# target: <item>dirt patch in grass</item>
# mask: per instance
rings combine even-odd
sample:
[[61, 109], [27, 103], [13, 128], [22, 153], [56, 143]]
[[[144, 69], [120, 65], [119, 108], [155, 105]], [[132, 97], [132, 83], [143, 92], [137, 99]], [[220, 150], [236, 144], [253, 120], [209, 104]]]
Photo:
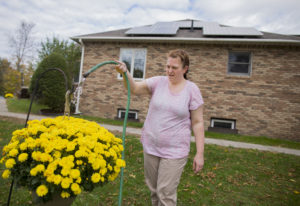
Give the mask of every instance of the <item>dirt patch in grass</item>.
[[0, 115], [0, 120], [6, 121], [18, 124], [25, 124], [25, 120], [23, 119], [13, 117], [9, 117], [3, 116]]

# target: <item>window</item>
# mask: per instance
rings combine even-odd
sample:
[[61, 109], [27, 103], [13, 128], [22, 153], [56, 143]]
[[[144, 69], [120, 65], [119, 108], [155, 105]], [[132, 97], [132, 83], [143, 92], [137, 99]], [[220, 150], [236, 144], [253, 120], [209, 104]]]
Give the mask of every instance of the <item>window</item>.
[[251, 72], [251, 53], [249, 52], [234, 52], [230, 51], [229, 53], [228, 68], [228, 74], [250, 76]]
[[[128, 119], [134, 120], [138, 120], [138, 111], [134, 110], [129, 110], [128, 115]], [[118, 118], [123, 119], [125, 118], [126, 110], [124, 109], [118, 109]]]
[[214, 128], [232, 129], [235, 129], [235, 122], [237, 121], [228, 119], [223, 119], [211, 118], [211, 127]]
[[[146, 56], [146, 49], [129, 49], [121, 48], [120, 55], [120, 61], [123, 61], [126, 65], [128, 69], [128, 70], [132, 75], [134, 79], [144, 79], [145, 74]], [[117, 77], [121, 78], [121, 74]]]

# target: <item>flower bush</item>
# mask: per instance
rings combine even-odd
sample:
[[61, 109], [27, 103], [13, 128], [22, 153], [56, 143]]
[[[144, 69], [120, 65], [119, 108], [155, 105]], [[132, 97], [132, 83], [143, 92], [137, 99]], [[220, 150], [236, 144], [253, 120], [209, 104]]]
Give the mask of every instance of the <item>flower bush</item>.
[[14, 96], [14, 95], [10, 93], [6, 93], [8, 94], [5, 94], [5, 98], [13, 98]]
[[97, 186], [101, 186], [115, 179], [118, 175], [122, 167], [125, 167], [125, 161], [121, 159], [121, 152], [123, 151], [122, 140], [116, 137], [103, 127], [94, 122], [89, 121], [77, 118], [60, 116], [53, 119], [33, 120], [28, 122], [28, 127], [13, 132], [11, 141], [3, 148], [3, 156], [0, 162], [4, 164], [6, 168], [2, 174], [2, 179], [13, 178], [17, 184], [35, 192], [39, 198], [45, 202], [52, 199], [53, 195], [58, 193], [62, 198], [66, 198], [80, 194], [82, 190], [91, 191]]

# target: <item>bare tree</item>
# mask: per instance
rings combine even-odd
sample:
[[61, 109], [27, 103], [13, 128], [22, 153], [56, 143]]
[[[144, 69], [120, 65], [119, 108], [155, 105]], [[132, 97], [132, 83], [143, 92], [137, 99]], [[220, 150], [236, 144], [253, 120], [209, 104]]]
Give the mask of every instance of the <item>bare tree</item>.
[[18, 29], [12, 34], [11, 35], [9, 39], [10, 45], [13, 51], [13, 56], [16, 60], [16, 68], [21, 74], [21, 86], [25, 85], [24, 84], [24, 67], [22, 67], [22, 65], [32, 52], [34, 48], [34, 39], [32, 35], [32, 31], [35, 25], [34, 23], [30, 23], [23, 21], [21, 21], [21, 23]]

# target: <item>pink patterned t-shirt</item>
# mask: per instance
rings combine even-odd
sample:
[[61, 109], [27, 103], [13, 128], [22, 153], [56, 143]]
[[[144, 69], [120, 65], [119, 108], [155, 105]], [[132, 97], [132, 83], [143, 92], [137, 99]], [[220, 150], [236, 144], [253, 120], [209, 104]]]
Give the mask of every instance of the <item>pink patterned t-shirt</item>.
[[179, 93], [175, 94], [170, 91], [167, 76], [158, 76], [147, 79], [146, 82], [152, 94], [147, 115], [142, 132], [141, 141], [145, 152], [155, 156], [172, 159], [181, 158], [188, 156], [190, 149], [191, 127], [190, 110], [195, 110], [203, 104], [203, 101], [201, 93], [197, 85], [190, 81], [186, 81], [184, 89]]

